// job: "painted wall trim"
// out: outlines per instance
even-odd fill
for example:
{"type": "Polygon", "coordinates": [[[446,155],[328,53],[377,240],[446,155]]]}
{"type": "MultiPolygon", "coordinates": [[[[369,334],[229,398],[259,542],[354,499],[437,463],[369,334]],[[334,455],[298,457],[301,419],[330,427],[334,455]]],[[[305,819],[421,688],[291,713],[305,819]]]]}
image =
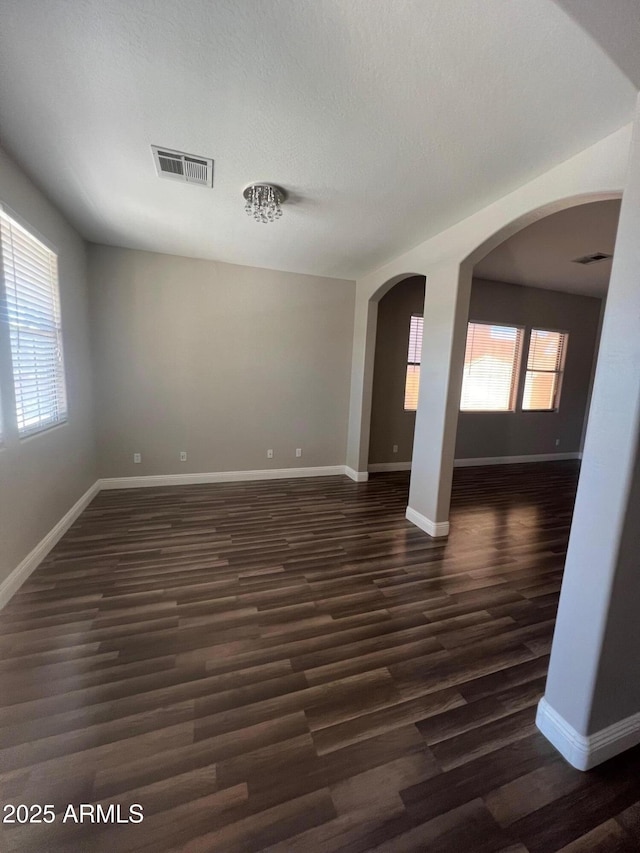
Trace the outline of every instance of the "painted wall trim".
{"type": "Polygon", "coordinates": [[[357,471],[352,468],[348,466],[344,466],[344,472],[348,477],[356,482],[366,482],[369,476],[368,471],[357,471]]]}
{"type": "Polygon", "coordinates": [[[640,713],[635,714],[609,726],[591,735],[581,735],[543,698],[539,701],[536,719],[536,726],[571,765],[580,770],[587,770],[640,743],[640,713]]]}
{"type": "Polygon", "coordinates": [[[406,518],[422,530],[434,538],[445,537],[449,534],[449,522],[434,522],[418,512],[409,506],[407,506],[406,513],[406,518]]]}
{"type": "Polygon", "coordinates": [[[55,525],[27,555],[0,585],[0,609],[2,609],[43,560],[100,490],[100,481],[96,481],[76,502],[55,525]]]}
{"type": "Polygon", "coordinates": [[[368,473],[376,473],[400,471],[407,471],[411,470],[412,464],[411,460],[404,462],[396,462],[372,463],[368,465],[368,473]]]}
{"type": "Polygon", "coordinates": [[[300,468],[292,468],[234,471],[179,474],[133,476],[131,477],[105,478],[100,480],[100,488],[106,490],[148,487],[249,481],[343,475],[348,473],[343,465],[300,468]]]}
{"type": "Polygon", "coordinates": [[[470,467],[492,465],[500,465],[551,461],[574,460],[582,459],[582,452],[567,452],[561,453],[533,454],[514,456],[469,458],[457,459],[454,460],[454,467],[470,467]]]}

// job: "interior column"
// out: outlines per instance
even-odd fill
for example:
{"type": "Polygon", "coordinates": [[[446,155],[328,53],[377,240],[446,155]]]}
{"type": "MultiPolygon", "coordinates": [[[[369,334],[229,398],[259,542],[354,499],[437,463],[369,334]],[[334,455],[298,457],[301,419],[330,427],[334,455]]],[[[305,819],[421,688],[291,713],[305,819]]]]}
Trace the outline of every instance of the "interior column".
{"type": "Polygon", "coordinates": [[[373,374],[377,317],[377,304],[357,292],[356,296],[350,401],[346,464],[348,476],[357,481],[363,481],[367,479],[369,443],[368,437],[371,412],[373,374]]]}
{"type": "Polygon", "coordinates": [[[409,501],[406,518],[434,537],[447,535],[457,424],[460,398],[472,275],[471,267],[455,263],[429,272],[426,279],[423,334],[418,406],[416,417],[409,501]]]}
{"type": "Polygon", "coordinates": [[[637,112],[631,148],[628,176],[623,198],[581,470],[545,695],[538,708],[537,725],[572,765],[584,770],[640,742],[640,461],[638,451],[640,428],[640,120],[637,112]]]}

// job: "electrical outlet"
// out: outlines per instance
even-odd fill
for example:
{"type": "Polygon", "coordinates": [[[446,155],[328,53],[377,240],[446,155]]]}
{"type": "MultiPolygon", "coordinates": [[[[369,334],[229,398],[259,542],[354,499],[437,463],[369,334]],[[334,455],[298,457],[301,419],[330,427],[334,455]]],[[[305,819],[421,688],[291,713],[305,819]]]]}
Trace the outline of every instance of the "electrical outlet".
{"type": "Polygon", "coordinates": [[[187,460],[187,452],[185,451],[181,451],[180,454],[180,461],[182,462],[186,462],[187,460]]]}
{"type": "Polygon", "coordinates": [[[268,459],[272,459],[274,455],[273,449],[268,449],[267,452],[267,457],[268,459]]]}
{"type": "Polygon", "coordinates": [[[141,453],[135,452],[133,458],[134,463],[141,463],[142,459],[141,453]]]}
{"type": "Polygon", "coordinates": [[[558,447],[560,446],[560,439],[558,438],[556,438],[555,442],[555,446],[558,447]]]}
{"type": "Polygon", "coordinates": [[[300,448],[296,448],[295,455],[298,458],[302,456],[302,449],[300,448]]]}
{"type": "Polygon", "coordinates": [[[394,444],[392,449],[394,454],[398,452],[398,445],[396,444],[394,444]]]}

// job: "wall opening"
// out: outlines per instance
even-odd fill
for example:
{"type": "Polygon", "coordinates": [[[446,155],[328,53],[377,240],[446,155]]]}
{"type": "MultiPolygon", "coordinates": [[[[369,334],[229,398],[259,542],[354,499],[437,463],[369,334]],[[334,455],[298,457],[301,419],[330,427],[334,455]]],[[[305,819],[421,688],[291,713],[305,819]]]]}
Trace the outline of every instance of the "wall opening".
{"type": "Polygon", "coordinates": [[[536,221],[500,243],[474,265],[468,322],[472,331],[478,331],[473,342],[469,338],[465,356],[463,391],[456,438],[456,465],[544,460],[578,459],[581,454],[597,355],[602,317],[610,273],[620,207],[619,198],[573,206],[536,221]],[[515,360],[506,340],[509,332],[521,338],[520,349],[515,360]],[[588,266],[575,260],[595,252],[610,256],[588,266]],[[509,385],[512,392],[507,405],[499,392],[509,385]]]}
{"type": "Polygon", "coordinates": [[[412,456],[420,365],[420,357],[426,276],[409,276],[396,284],[382,296],[378,303],[372,390],[368,468],[370,472],[410,469],[412,456]]]}

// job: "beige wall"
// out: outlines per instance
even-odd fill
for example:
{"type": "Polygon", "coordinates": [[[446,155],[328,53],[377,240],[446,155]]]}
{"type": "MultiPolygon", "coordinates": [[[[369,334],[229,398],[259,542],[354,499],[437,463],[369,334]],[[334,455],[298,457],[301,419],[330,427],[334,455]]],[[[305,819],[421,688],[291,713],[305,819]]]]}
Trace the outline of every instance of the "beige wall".
{"type": "Polygon", "coordinates": [[[12,209],[24,222],[29,224],[58,249],[62,323],[69,410],[69,422],[43,433],[20,441],[15,424],[10,360],[6,345],[0,348],[0,377],[5,427],[5,445],[0,448],[0,583],[13,570],[96,480],[96,465],[93,435],[85,251],[83,241],[5,153],[0,150],[0,202],[12,209]]]}
{"type": "Polygon", "coordinates": [[[89,247],[94,359],[96,368],[97,426],[101,477],[342,465],[345,461],[355,289],[356,283],[96,245],[89,247]],[[142,464],[133,464],[133,452],[142,453],[142,464]],[[179,462],[179,451],[188,451],[187,463],[179,462]],[[294,457],[297,447],[303,448],[302,458],[294,457]],[[274,459],[267,459],[268,448],[274,449],[274,459]]]}
{"type": "Polygon", "coordinates": [[[375,352],[369,457],[369,463],[398,462],[409,462],[412,456],[415,421],[415,412],[404,411],[404,394],[410,321],[412,314],[423,314],[425,290],[425,276],[415,276],[406,279],[393,287],[379,302],[375,352]],[[398,445],[398,453],[393,453],[393,445],[398,445]]]}
{"type": "MultiPolygon", "coordinates": [[[[519,412],[479,413],[463,412],[459,413],[455,455],[457,459],[512,456],[575,452],[580,450],[591,382],[600,318],[601,300],[534,288],[474,279],[472,287],[469,320],[481,322],[491,322],[565,330],[570,332],[560,410],[554,413],[519,412]]],[[[396,285],[379,303],[374,372],[369,463],[405,462],[411,460],[416,414],[403,411],[408,334],[411,314],[423,312],[424,282],[423,277],[413,277],[396,285]],[[398,454],[392,452],[393,444],[399,444],[398,454]]]]}
{"type": "MultiPolygon", "coordinates": [[[[555,412],[505,412],[491,413],[459,412],[455,457],[459,459],[575,452],[580,451],[587,403],[589,395],[602,300],[553,291],[474,279],[469,312],[469,321],[499,323],[567,331],[569,335],[559,410],[555,412]]],[[[524,387],[522,374],[519,387],[524,387]]],[[[522,372],[526,368],[523,355],[522,372]]]]}

